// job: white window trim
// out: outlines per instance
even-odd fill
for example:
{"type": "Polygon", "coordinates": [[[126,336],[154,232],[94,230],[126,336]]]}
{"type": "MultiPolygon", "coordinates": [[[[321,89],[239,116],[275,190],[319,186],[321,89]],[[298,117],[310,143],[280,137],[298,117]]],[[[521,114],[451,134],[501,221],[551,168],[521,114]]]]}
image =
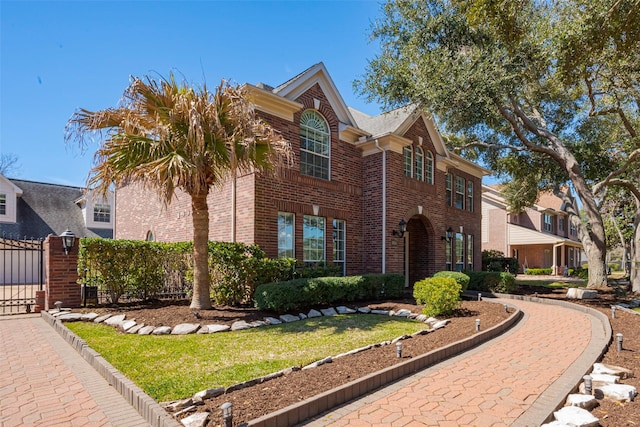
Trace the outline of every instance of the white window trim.
{"type": "Polygon", "coordinates": [[[435,164],[434,160],[433,155],[430,150],[426,150],[425,153],[425,181],[429,184],[434,184],[434,174],[435,164]]]}
{"type": "MultiPolygon", "coordinates": [[[[326,128],[326,132],[317,128],[313,128],[304,124],[300,121],[300,130],[302,131],[303,127],[311,130],[315,132],[322,133],[328,138],[327,147],[327,153],[326,155],[305,149],[300,146],[300,151],[308,153],[313,156],[318,156],[324,158],[326,158],[328,163],[327,168],[327,178],[313,175],[304,174],[305,176],[309,176],[318,179],[330,180],[331,176],[331,130],[327,121],[322,114],[315,110],[308,109],[303,112],[301,117],[301,121],[305,113],[310,112],[316,116],[323,121],[326,128]]],[[[302,139],[302,134],[298,136],[302,139]]]]}
{"type": "MultiPolygon", "coordinates": [[[[281,215],[286,216],[284,215],[289,216],[290,215],[292,219],[292,229],[291,242],[292,246],[291,250],[292,254],[291,257],[295,259],[295,214],[290,212],[278,212],[278,233],[280,233],[280,230],[279,223],[281,215]]],[[[280,257],[280,238],[278,235],[278,257],[280,257]]]]}
{"type": "Polygon", "coordinates": [[[425,171],[424,152],[421,147],[416,147],[414,156],[415,168],[415,178],[419,181],[424,181],[425,175],[425,171]]]}
{"type": "Polygon", "coordinates": [[[412,178],[414,170],[414,161],[413,150],[411,146],[407,146],[403,148],[403,172],[406,177],[412,178]]]}

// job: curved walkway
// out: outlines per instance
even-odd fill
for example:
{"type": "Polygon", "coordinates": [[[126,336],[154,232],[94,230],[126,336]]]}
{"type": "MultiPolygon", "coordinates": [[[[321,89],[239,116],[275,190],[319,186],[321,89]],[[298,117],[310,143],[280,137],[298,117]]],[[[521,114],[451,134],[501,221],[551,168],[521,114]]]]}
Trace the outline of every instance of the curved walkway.
{"type": "Polygon", "coordinates": [[[38,314],[22,316],[0,317],[0,425],[4,427],[23,426],[93,426],[143,427],[149,425],[135,409],[72,347],[38,314]]]}
{"type": "Polygon", "coordinates": [[[312,427],[327,426],[477,426],[539,426],[573,389],[601,353],[608,342],[607,333],[600,320],[581,311],[549,303],[538,303],[520,300],[498,299],[499,302],[517,306],[526,314],[517,326],[501,336],[470,351],[427,369],[325,414],[320,418],[305,424],[312,427]]]}

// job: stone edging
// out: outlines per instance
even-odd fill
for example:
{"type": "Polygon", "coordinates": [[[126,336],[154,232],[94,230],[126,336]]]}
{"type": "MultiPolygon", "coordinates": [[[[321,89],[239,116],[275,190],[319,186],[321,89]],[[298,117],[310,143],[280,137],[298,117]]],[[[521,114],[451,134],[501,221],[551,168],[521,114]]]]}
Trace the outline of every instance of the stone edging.
{"type": "Polygon", "coordinates": [[[42,318],[90,364],[98,373],[104,377],[111,386],[122,395],[129,404],[134,407],[147,422],[154,427],[183,427],[182,424],[169,415],[157,402],[150,397],[141,389],[104,359],[99,353],[94,350],[83,340],[72,332],[60,321],[46,311],[41,311],[42,318]]]}
{"type": "Polygon", "coordinates": [[[519,300],[537,303],[559,306],[583,312],[591,316],[591,326],[592,336],[588,346],[578,360],[571,365],[532,405],[527,411],[516,420],[517,425],[540,425],[553,421],[554,417],[553,412],[564,406],[568,395],[575,392],[582,381],[583,376],[590,372],[594,362],[601,360],[612,339],[612,330],[608,317],[603,313],[592,308],[561,300],[506,294],[493,294],[485,293],[482,297],[495,297],[505,299],[519,300]],[[601,329],[597,330],[599,325],[601,329]]]}
{"type": "Polygon", "coordinates": [[[471,349],[500,335],[515,325],[523,316],[522,310],[517,309],[511,316],[497,325],[476,334],[469,338],[458,341],[449,345],[402,362],[380,371],[376,372],[277,411],[252,420],[244,425],[248,426],[265,427],[291,426],[321,414],[328,410],[368,393],[383,386],[471,349]]]}

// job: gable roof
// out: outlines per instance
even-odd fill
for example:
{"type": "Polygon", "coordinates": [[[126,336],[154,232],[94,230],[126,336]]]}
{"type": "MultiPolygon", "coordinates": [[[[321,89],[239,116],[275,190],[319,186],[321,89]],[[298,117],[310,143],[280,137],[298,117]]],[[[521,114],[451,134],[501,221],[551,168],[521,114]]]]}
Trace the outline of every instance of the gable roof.
{"type": "Polygon", "coordinates": [[[342,97],[330,76],[324,64],[319,62],[290,79],[272,90],[273,93],[285,98],[292,100],[296,99],[316,84],[318,84],[327,98],[332,108],[335,112],[340,122],[348,126],[355,126],[355,121],[352,116],[342,97]]]}
{"type": "Polygon", "coordinates": [[[22,190],[22,196],[17,198],[16,213],[16,223],[0,223],[0,234],[16,238],[45,238],[50,234],[60,235],[67,229],[71,230],[77,237],[99,237],[110,238],[114,235],[112,229],[88,229],[85,224],[81,209],[75,202],[84,195],[84,188],[13,179],[8,180],[22,190]]]}

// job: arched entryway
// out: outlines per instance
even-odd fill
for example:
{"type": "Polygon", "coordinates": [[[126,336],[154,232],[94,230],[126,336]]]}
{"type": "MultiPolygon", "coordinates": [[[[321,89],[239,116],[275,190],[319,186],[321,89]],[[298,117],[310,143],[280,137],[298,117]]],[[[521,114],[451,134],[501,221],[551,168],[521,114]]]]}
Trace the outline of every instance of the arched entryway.
{"type": "Polygon", "coordinates": [[[404,263],[405,266],[404,271],[405,277],[408,279],[407,284],[409,288],[412,288],[415,282],[430,276],[435,273],[435,255],[434,232],[431,222],[424,215],[414,215],[407,223],[405,238],[404,263]]]}

